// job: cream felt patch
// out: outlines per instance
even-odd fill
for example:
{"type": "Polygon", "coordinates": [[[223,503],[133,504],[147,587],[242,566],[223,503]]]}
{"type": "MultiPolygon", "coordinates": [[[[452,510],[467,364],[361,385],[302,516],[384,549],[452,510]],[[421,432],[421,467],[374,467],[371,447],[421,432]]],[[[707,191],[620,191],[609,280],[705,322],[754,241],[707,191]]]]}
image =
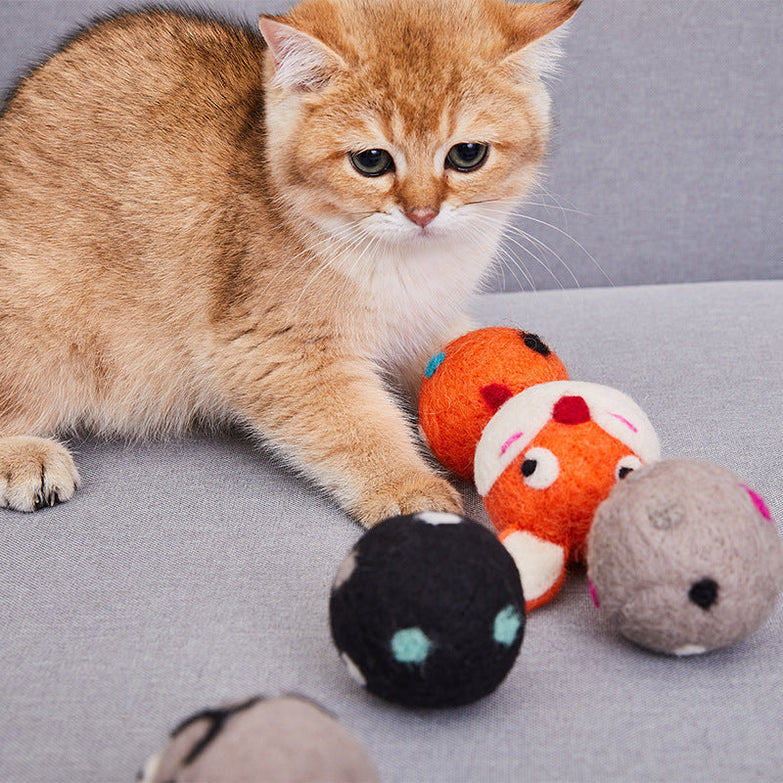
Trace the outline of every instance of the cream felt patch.
{"type": "Polygon", "coordinates": [[[515,531],[502,538],[502,542],[511,555],[519,571],[526,603],[534,601],[550,591],[560,580],[565,569],[565,551],[562,547],[539,538],[525,531],[515,531]]]}
{"type": "Polygon", "coordinates": [[[356,568],[357,564],[357,559],[355,551],[351,551],[341,564],[336,575],[332,586],[332,590],[337,590],[346,582],[350,579],[356,568]]]}
{"type": "Polygon", "coordinates": [[[431,525],[455,524],[459,524],[463,522],[464,518],[456,514],[445,512],[421,512],[415,515],[415,519],[419,520],[431,525]]]}
{"type": "Polygon", "coordinates": [[[367,685],[366,680],[361,670],[351,658],[344,652],[339,655],[343,662],[350,677],[363,688],[367,685]]]}

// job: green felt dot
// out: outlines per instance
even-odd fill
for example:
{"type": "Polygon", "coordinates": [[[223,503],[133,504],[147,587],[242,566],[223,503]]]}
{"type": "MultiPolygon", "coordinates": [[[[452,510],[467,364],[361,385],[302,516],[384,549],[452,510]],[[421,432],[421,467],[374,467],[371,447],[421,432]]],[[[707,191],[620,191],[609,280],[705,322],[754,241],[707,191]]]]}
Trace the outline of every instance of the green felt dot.
{"type": "Polygon", "coordinates": [[[401,629],[395,633],[391,641],[391,648],[393,656],[399,663],[414,663],[419,664],[425,661],[432,647],[432,643],[419,627],[401,629]]]}
{"type": "Polygon", "coordinates": [[[509,604],[497,614],[494,621],[494,629],[493,636],[496,642],[506,646],[511,646],[515,640],[522,623],[521,618],[516,608],[509,604]]]}

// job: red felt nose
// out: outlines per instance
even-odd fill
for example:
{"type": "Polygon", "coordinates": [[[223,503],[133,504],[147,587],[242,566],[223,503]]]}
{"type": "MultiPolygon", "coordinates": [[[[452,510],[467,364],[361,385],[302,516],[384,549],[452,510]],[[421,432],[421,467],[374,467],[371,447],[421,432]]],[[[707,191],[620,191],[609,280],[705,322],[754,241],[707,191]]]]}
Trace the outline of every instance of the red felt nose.
{"type": "Polygon", "coordinates": [[[564,424],[573,425],[584,423],[590,421],[590,411],[584,399],[580,396],[564,396],[558,400],[553,409],[552,419],[556,422],[564,424]]]}

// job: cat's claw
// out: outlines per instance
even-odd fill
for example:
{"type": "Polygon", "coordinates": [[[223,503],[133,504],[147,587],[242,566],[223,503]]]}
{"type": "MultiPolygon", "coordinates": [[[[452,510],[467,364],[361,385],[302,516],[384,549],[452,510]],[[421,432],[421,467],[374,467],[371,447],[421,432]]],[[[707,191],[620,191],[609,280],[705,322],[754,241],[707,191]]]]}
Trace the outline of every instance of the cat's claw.
{"type": "Polygon", "coordinates": [[[34,437],[21,436],[0,439],[0,507],[26,512],[31,512],[71,498],[81,482],[77,469],[68,451],[55,441],[34,437]]]}
{"type": "Polygon", "coordinates": [[[360,500],[351,510],[355,518],[365,527],[371,527],[384,519],[399,515],[410,514],[426,511],[437,511],[461,513],[463,508],[462,498],[457,490],[446,480],[427,474],[404,479],[373,493],[369,496],[360,500]]]}

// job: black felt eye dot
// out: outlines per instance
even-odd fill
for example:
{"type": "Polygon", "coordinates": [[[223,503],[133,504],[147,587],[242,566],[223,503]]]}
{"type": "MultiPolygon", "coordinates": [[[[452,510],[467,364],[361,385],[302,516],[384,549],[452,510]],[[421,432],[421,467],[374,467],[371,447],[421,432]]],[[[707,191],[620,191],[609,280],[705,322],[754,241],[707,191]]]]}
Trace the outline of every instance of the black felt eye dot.
{"type": "Polygon", "coordinates": [[[532,489],[543,490],[552,485],[559,476],[559,463],[554,453],[547,449],[540,447],[534,447],[525,452],[522,460],[518,465],[525,484],[532,489]]]}
{"type": "Polygon", "coordinates": [[[620,459],[615,468],[615,475],[618,480],[625,479],[628,475],[642,466],[641,460],[634,455],[627,455],[620,459]]]}
{"type": "Polygon", "coordinates": [[[390,171],[394,170],[394,162],[391,155],[385,150],[379,149],[370,149],[358,152],[350,153],[349,158],[354,168],[362,175],[368,177],[378,177],[390,171]]]}
{"type": "Polygon", "coordinates": [[[694,583],[689,590],[688,595],[689,600],[703,610],[707,611],[716,603],[719,590],[719,586],[717,582],[711,578],[705,578],[694,583]]]}
{"type": "Polygon", "coordinates": [[[527,459],[523,461],[521,467],[521,471],[523,476],[528,477],[532,475],[535,471],[537,467],[538,463],[535,459],[527,459]]]}
{"type": "Polygon", "coordinates": [[[549,348],[541,339],[537,334],[521,331],[520,334],[524,343],[528,348],[542,356],[546,357],[550,355],[551,352],[549,348]]]}

